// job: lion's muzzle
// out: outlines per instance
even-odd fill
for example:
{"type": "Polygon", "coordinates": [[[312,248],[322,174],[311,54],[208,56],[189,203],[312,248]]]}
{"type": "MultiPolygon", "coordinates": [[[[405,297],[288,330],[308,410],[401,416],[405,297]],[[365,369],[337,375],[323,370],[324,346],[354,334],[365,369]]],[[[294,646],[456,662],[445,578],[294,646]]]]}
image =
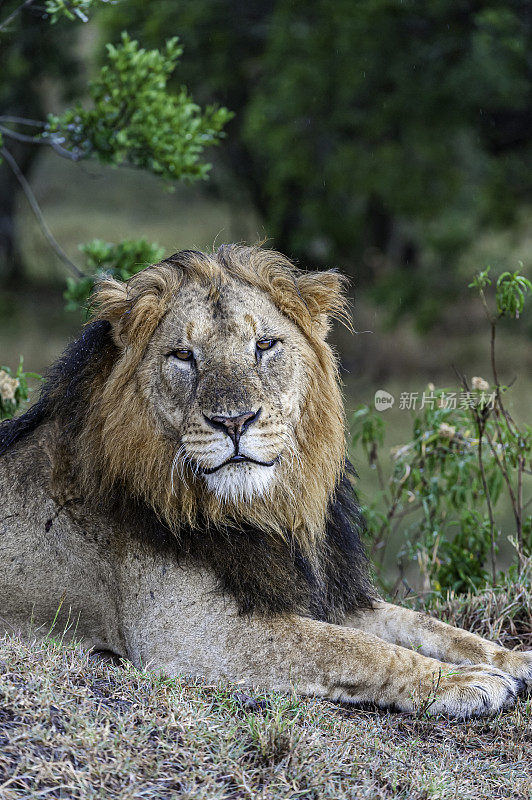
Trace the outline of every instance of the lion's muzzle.
{"type": "Polygon", "coordinates": [[[235,454],[237,456],[240,437],[259,417],[263,408],[260,408],[256,411],[245,411],[235,416],[213,415],[202,414],[205,420],[212,428],[223,430],[231,439],[235,448],[235,454]]]}

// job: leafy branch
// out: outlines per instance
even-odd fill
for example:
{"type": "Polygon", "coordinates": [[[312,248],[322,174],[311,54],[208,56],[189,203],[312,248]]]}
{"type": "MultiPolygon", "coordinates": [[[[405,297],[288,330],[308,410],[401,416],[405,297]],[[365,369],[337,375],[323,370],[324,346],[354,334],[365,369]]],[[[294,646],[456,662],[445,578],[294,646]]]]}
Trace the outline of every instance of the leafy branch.
{"type": "Polygon", "coordinates": [[[170,181],[180,179],[188,181],[205,178],[210,168],[209,164],[200,163],[199,158],[205,148],[217,143],[223,135],[222,129],[232,115],[227,109],[210,106],[203,111],[191,99],[184,88],[176,95],[168,92],[167,84],[183,51],[176,38],[168,40],[164,50],[144,50],[124,32],[120,46],[107,45],[108,63],[103,66],[98,77],[88,85],[93,108],[86,109],[79,103],[59,116],[50,115],[42,137],[60,144],[76,159],[95,158],[99,161],[117,166],[131,166],[147,170],[170,181]]]}
{"type": "Polygon", "coordinates": [[[164,249],[143,239],[131,240],[124,240],[116,245],[96,239],[80,246],[80,250],[85,254],[87,262],[87,272],[77,279],[67,277],[67,287],[64,293],[67,311],[72,311],[87,308],[89,298],[96,282],[104,277],[112,277],[125,282],[133,275],[147,266],[160,260],[164,253],[164,249]]]}
{"type": "MultiPolygon", "coordinates": [[[[170,39],[162,50],[144,50],[124,32],[119,45],[107,44],[107,60],[96,79],[89,83],[88,92],[93,105],[88,109],[78,103],[59,115],[49,115],[47,122],[10,115],[0,116],[0,162],[4,159],[16,177],[36,217],[46,239],[56,254],[78,280],[87,277],[70,259],[50,231],[31,187],[7,145],[10,140],[30,145],[51,147],[58,156],[74,161],[91,158],[107,164],[140,168],[162,177],[172,186],[177,180],[191,182],[206,178],[211,165],[200,161],[205,148],[217,144],[224,135],[223,128],[232,115],[227,109],[209,106],[202,110],[190,97],[184,87],[175,95],[168,90],[168,81],[174,72],[182,52],[177,38],[170,39]],[[28,134],[27,128],[41,129],[28,134]]],[[[61,16],[86,22],[89,9],[96,3],[105,4],[110,0],[46,0],[45,13],[53,24],[61,16]]],[[[1,33],[32,0],[28,0],[12,12],[0,26],[1,33]]]]}
{"type": "MultiPolygon", "coordinates": [[[[46,14],[50,16],[51,22],[55,23],[62,15],[71,21],[77,19],[84,23],[88,22],[88,12],[96,1],[100,5],[112,4],[114,0],[47,0],[44,7],[46,14]]],[[[19,15],[25,9],[34,4],[35,0],[24,0],[24,2],[14,9],[12,13],[0,23],[0,33],[5,32],[9,26],[19,15]]]]}

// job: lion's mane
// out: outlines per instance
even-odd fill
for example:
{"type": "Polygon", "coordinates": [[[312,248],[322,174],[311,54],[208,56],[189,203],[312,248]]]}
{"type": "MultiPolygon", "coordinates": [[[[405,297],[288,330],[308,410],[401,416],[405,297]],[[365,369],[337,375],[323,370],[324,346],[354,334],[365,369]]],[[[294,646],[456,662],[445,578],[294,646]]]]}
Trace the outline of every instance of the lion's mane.
{"type": "Polygon", "coordinates": [[[348,320],[343,278],[334,271],[319,274],[302,272],[280,254],[260,248],[226,246],[211,254],[185,250],[135,275],[127,284],[108,279],[99,285],[93,300],[94,318],[50,370],[38,402],[21,417],[0,425],[0,455],[44,423],[55,422],[58,435],[53,479],[74,485],[86,504],[94,504],[117,524],[127,525],[133,534],[215,571],[221,589],[235,597],[242,612],[298,612],[331,621],[340,621],[345,613],[370,604],[373,598],[360,536],[363,525],[345,457],[345,423],[335,355],[325,339],[329,318],[348,320]],[[170,482],[175,448],[156,428],[139,387],[141,359],[151,338],[186,279],[202,283],[215,293],[229,280],[236,280],[266,292],[279,309],[296,324],[309,343],[308,386],[304,409],[296,433],[299,457],[292,465],[289,485],[282,485],[269,497],[226,506],[191,476],[170,482]]]}

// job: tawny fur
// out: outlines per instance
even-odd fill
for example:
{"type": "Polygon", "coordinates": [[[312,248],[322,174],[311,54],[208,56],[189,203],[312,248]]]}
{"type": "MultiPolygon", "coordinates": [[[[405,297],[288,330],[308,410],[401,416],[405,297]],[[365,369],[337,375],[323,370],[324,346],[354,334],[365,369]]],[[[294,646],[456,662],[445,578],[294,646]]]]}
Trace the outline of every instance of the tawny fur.
{"type": "Polygon", "coordinates": [[[52,369],[40,401],[22,417],[0,427],[0,616],[5,628],[46,634],[54,624],[89,643],[171,675],[184,672],[214,680],[227,678],[266,688],[290,690],[349,701],[368,701],[410,710],[420,706],[461,717],[497,711],[513,702],[520,687],[532,681],[532,653],[515,653],[433,619],[377,600],[368,580],[360,539],[363,525],[352,488],[345,452],[345,425],[336,358],[326,339],[331,319],[348,322],[344,279],[335,272],[304,273],[278,253],[258,248],[227,246],[212,254],[184,251],[134,276],[127,284],[105,280],[94,295],[94,320],[52,369]],[[245,413],[256,415],[237,446],[253,461],[229,463],[234,443],[212,420],[245,413]],[[265,353],[256,349],[261,337],[275,342],[265,353]],[[179,351],[195,355],[186,363],[175,354],[179,351]]]}

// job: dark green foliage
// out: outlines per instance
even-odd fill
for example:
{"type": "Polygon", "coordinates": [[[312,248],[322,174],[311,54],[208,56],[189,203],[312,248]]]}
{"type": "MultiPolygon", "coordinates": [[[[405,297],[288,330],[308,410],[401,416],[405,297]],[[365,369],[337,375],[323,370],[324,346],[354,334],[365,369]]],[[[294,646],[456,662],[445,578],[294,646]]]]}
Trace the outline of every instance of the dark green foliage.
{"type": "Polygon", "coordinates": [[[229,160],[231,174],[241,178],[265,220],[265,230],[276,246],[313,264],[338,263],[356,276],[379,284],[379,299],[398,313],[418,307],[421,325],[428,326],[439,308],[428,298],[439,297],[439,306],[457,290],[452,268],[456,257],[485,224],[509,223],[518,204],[532,197],[530,129],[532,125],[532,61],[532,16],[525,0],[453,3],[445,0],[424,4],[401,0],[315,0],[257,0],[253,2],[205,0],[172,4],[155,0],[148,16],[141,0],[113,7],[106,15],[114,36],[125,26],[159,46],[168,30],[179,30],[188,56],[182,75],[201,100],[220,99],[237,113],[228,129],[230,143],[221,156],[229,160]]]}
{"type": "Polygon", "coordinates": [[[505,272],[500,275],[497,280],[496,302],[498,311],[501,316],[506,316],[518,318],[523,309],[525,297],[528,291],[532,290],[532,283],[516,271],[515,273],[505,272]]]}
{"type": "Polygon", "coordinates": [[[28,385],[28,380],[39,380],[42,378],[36,373],[23,371],[23,358],[21,357],[16,371],[14,373],[8,366],[0,366],[0,421],[13,418],[19,409],[24,407],[29,398],[30,389],[28,385]]]}
{"type": "Polygon", "coordinates": [[[458,529],[454,537],[443,540],[438,553],[438,563],[434,575],[436,586],[451,590],[457,593],[464,593],[468,591],[477,591],[484,587],[489,578],[489,574],[484,566],[488,558],[490,542],[489,520],[477,512],[465,509],[462,513],[459,520],[455,523],[458,529]]]}

